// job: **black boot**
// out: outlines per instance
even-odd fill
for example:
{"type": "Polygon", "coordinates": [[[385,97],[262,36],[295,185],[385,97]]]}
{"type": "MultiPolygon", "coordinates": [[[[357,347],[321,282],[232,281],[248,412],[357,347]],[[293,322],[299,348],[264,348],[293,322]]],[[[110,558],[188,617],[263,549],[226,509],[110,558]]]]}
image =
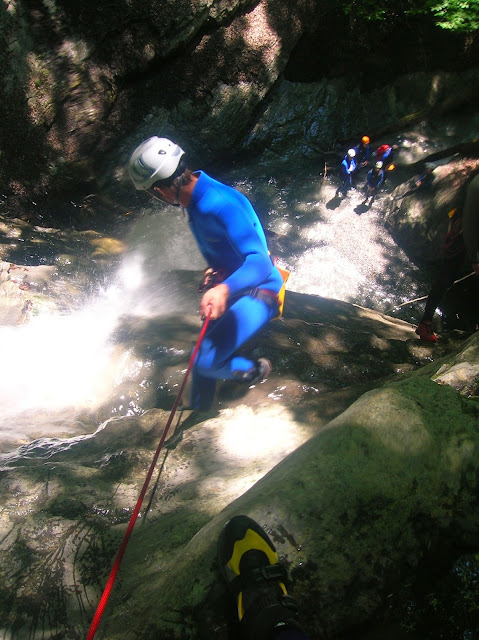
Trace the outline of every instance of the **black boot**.
{"type": "Polygon", "coordinates": [[[241,515],[234,517],[225,525],[220,536],[218,547],[218,562],[221,572],[237,602],[238,615],[244,638],[248,640],[272,640],[280,630],[292,629],[300,631],[298,620],[298,608],[294,599],[289,596],[284,583],[287,577],[285,568],[278,563],[278,557],[274,546],[265,531],[253,520],[247,516],[241,515]]]}

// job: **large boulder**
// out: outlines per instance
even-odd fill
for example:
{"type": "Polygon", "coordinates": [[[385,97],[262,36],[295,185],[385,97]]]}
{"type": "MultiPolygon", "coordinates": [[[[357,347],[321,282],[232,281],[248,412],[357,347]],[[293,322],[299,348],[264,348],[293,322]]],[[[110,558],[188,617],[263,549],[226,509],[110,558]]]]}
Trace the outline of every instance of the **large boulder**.
{"type": "MultiPolygon", "coordinates": [[[[367,35],[376,35],[374,28],[365,23],[359,42],[350,37],[351,23],[336,3],[300,0],[286,7],[280,0],[222,0],[180,4],[172,0],[146,2],[142,0],[132,3],[80,4],[58,8],[38,4],[31,11],[19,2],[10,2],[0,8],[0,69],[4,80],[0,119],[2,163],[0,169],[8,209],[45,204],[45,191],[69,192],[68,201],[100,189],[118,198],[127,177],[123,168],[132,149],[143,138],[160,132],[177,139],[201,163],[236,161],[240,152],[264,154],[283,162],[312,157],[316,148],[329,149],[367,132],[375,137],[417,119],[467,105],[478,91],[477,71],[468,66],[462,73],[429,71],[403,74],[401,65],[393,65],[398,81],[388,72],[391,84],[362,82],[362,73],[344,70],[344,59],[360,57],[371,68],[372,61],[383,57],[383,41],[378,39],[379,55],[372,48],[367,35]],[[324,73],[321,48],[309,47],[307,56],[300,45],[319,30],[324,38],[330,24],[340,44],[341,56],[329,55],[324,73]],[[297,82],[298,72],[285,76],[287,66],[314,71],[315,82],[297,82]]],[[[451,47],[460,49],[460,39],[451,36],[451,47]]],[[[410,46],[400,38],[393,48],[410,46]]],[[[436,48],[443,38],[430,44],[436,48]]]]}
{"type": "Polygon", "coordinates": [[[252,114],[284,68],[292,49],[318,9],[310,0],[300,0],[286,10],[282,3],[238,1],[186,3],[180,7],[176,1],[163,2],[105,3],[100,6],[82,5],[52,9],[39,5],[31,12],[15,1],[0,9],[2,74],[5,80],[1,114],[2,144],[2,179],[11,185],[13,191],[25,195],[42,192],[41,183],[53,182],[63,190],[67,179],[74,175],[77,182],[91,178],[95,159],[99,168],[104,164],[104,152],[115,138],[142,124],[139,132],[163,129],[167,133],[179,124],[184,137],[196,137],[198,148],[227,149],[243,135],[252,114]],[[32,149],[43,162],[32,162],[32,149]]]}
{"type": "Polygon", "coordinates": [[[460,148],[444,150],[443,154],[449,157],[438,157],[433,154],[422,162],[415,162],[413,167],[400,166],[398,170],[402,172],[403,181],[392,191],[388,200],[384,218],[385,225],[400,246],[404,248],[411,259],[419,265],[423,265],[438,261],[441,255],[441,249],[448,229],[449,221],[448,213],[453,209],[460,213],[464,204],[468,184],[472,176],[479,170],[478,148],[460,148]],[[426,188],[416,188],[416,180],[426,167],[433,169],[433,183],[426,188]]]}
{"type": "MultiPolygon", "coordinates": [[[[430,381],[440,366],[471,364],[470,369],[460,368],[461,387],[470,395],[473,382],[466,378],[476,372],[477,338],[421,345],[409,324],[354,305],[290,292],[285,319],[269,326],[262,337],[262,350],[275,360],[275,373],[263,384],[239,394],[227,384],[220,388],[219,415],[202,422],[185,413],[174,421],[122,567],[98,634],[104,637],[210,637],[212,627],[219,638],[226,637],[223,602],[213,561],[217,534],[225,519],[239,511],[247,512],[270,530],[294,573],[293,593],[303,606],[305,626],[315,638],[323,628],[332,633],[368,619],[381,605],[394,577],[413,576],[419,561],[448,548],[450,527],[455,527],[458,542],[476,541],[474,492],[477,404],[450,387],[430,381]]],[[[80,420],[71,436],[51,438],[46,434],[0,455],[2,504],[1,624],[14,640],[26,639],[39,624],[44,632],[83,635],[88,627],[167,420],[167,397],[160,399],[165,408],[105,421],[93,432],[80,420]]],[[[157,361],[159,378],[176,390],[199,326],[189,315],[142,320],[124,318],[116,336],[133,359],[146,356],[153,334],[163,336],[164,347],[157,361]],[[174,360],[167,355],[178,346],[174,360]]]]}
{"type": "MultiPolygon", "coordinates": [[[[282,77],[278,81],[265,104],[245,143],[246,148],[259,154],[264,163],[276,158],[294,162],[336,152],[341,161],[347,144],[356,144],[365,132],[370,136],[374,149],[384,142],[391,142],[399,131],[402,138],[408,137],[408,128],[430,117],[436,119],[448,111],[446,107],[449,95],[455,96],[455,107],[459,105],[467,106],[472,94],[479,89],[479,69],[467,71],[467,88],[463,83],[463,78],[450,73],[433,73],[418,72],[391,79],[390,84],[370,90],[351,85],[351,79],[347,76],[333,80],[326,78],[322,81],[305,83],[291,82],[282,77]]],[[[448,146],[446,135],[444,141],[436,141],[435,149],[430,148],[416,131],[414,142],[406,148],[401,144],[401,163],[411,165],[425,159],[428,155],[448,146]]],[[[475,135],[474,122],[472,118],[470,124],[463,132],[464,140],[473,139],[475,135]]]]}
{"type": "MultiPolygon", "coordinates": [[[[293,576],[291,592],[300,604],[304,628],[312,638],[335,637],[361,637],[359,627],[373,618],[402,583],[413,581],[430,567],[449,567],[460,552],[478,548],[479,526],[477,493],[479,436],[477,430],[479,407],[476,400],[461,395],[448,385],[435,383],[425,371],[389,383],[364,395],[210,521],[188,543],[172,553],[171,523],[159,519],[141,532],[124,569],[124,579],[105,623],[106,638],[136,637],[124,628],[124,618],[134,610],[138,615],[142,637],[208,638],[214,628],[216,637],[226,639],[227,609],[215,559],[217,540],[222,526],[234,514],[245,513],[256,519],[270,535],[293,576]]],[[[477,362],[479,341],[476,335],[464,348],[477,362]]],[[[200,427],[189,435],[193,449],[205,440],[200,427]]]]}

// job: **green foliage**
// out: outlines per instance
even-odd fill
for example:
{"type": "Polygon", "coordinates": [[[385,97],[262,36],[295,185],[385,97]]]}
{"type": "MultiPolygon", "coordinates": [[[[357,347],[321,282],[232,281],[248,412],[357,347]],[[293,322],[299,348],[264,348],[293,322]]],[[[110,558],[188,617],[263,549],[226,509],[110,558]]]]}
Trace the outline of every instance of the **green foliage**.
{"type": "Polygon", "coordinates": [[[345,14],[349,16],[353,19],[363,20],[368,22],[371,21],[382,21],[386,19],[391,10],[390,5],[386,8],[385,4],[380,4],[372,0],[350,0],[343,5],[345,14]]]}
{"type": "Polygon", "coordinates": [[[479,620],[479,553],[460,557],[450,572],[435,579],[432,584],[405,585],[391,600],[389,614],[406,633],[414,633],[414,637],[419,637],[425,640],[463,640],[475,638],[479,620]]]}
{"type": "Polygon", "coordinates": [[[439,27],[452,31],[467,33],[471,33],[479,29],[479,0],[394,0],[381,4],[371,0],[348,0],[344,5],[344,11],[353,21],[375,22],[390,27],[401,17],[408,16],[428,15],[432,16],[439,27]]]}
{"type": "Polygon", "coordinates": [[[460,32],[475,32],[479,27],[479,0],[445,0],[441,2],[432,2],[430,8],[431,12],[435,16],[437,24],[444,29],[460,32]]]}

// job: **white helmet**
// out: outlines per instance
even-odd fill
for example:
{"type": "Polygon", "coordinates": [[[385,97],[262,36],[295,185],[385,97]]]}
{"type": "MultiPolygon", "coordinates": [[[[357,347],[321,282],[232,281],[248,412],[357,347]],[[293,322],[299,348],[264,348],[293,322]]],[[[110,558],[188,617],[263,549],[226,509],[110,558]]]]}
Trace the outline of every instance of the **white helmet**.
{"type": "Polygon", "coordinates": [[[169,178],[174,174],[177,169],[184,152],[180,147],[168,139],[153,136],[142,143],[135,149],[130,158],[128,168],[130,177],[137,190],[148,190],[155,182],[169,178]]]}
{"type": "Polygon", "coordinates": [[[382,169],[383,165],[383,162],[381,161],[377,161],[375,164],[375,168],[378,169],[382,169]]]}
{"type": "Polygon", "coordinates": [[[355,157],[356,153],[355,149],[352,148],[348,150],[347,155],[352,158],[355,157]]]}

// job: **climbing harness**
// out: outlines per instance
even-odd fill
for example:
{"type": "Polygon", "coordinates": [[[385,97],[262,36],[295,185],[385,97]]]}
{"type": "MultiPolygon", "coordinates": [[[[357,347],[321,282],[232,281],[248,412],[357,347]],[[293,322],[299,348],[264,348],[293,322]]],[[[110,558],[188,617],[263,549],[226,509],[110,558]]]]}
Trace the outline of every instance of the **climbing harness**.
{"type": "Polygon", "coordinates": [[[286,287],[286,283],[290,275],[290,271],[278,266],[275,260],[275,265],[279,271],[283,279],[283,284],[280,290],[277,295],[278,303],[278,315],[273,319],[279,319],[283,314],[285,297],[286,287]]]}
{"type": "MultiPolygon", "coordinates": [[[[252,297],[261,300],[269,306],[277,308],[277,315],[272,319],[279,319],[283,313],[286,287],[286,283],[290,275],[289,271],[277,265],[278,257],[270,255],[273,265],[276,266],[282,277],[283,281],[282,287],[278,293],[266,288],[257,288],[253,289],[248,293],[252,297]]],[[[198,288],[198,292],[202,293],[214,287],[225,280],[227,276],[226,270],[220,269],[215,271],[209,266],[204,272],[202,280],[198,288]]]]}
{"type": "Polygon", "coordinates": [[[175,401],[154,456],[144,483],[121,544],[113,565],[111,572],[95,613],[90,627],[85,640],[93,640],[107,602],[117,574],[130,537],[136,521],[161,450],[178,407],[190,372],[206,332],[209,322],[211,316],[209,314],[205,319],[199,336],[190,358],[189,364],[175,401]]]}
{"type": "Polygon", "coordinates": [[[202,280],[198,288],[198,293],[203,293],[221,283],[226,279],[227,275],[225,270],[221,269],[215,270],[209,266],[204,272],[202,280]]]}

